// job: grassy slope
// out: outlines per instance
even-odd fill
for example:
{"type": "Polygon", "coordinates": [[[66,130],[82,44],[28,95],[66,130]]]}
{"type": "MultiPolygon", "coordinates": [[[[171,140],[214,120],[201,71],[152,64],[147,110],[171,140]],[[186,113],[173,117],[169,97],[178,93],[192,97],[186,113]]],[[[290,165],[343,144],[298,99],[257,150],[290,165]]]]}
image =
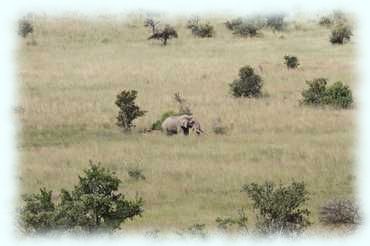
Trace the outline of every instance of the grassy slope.
{"type": "MultiPolygon", "coordinates": [[[[20,104],[25,111],[18,114],[23,127],[18,148],[21,155],[19,179],[22,193],[35,192],[43,185],[56,190],[62,187],[72,187],[81,171],[88,166],[88,159],[101,161],[103,165],[112,169],[124,180],[122,190],[132,197],[138,192],[145,200],[145,212],[143,217],[127,224],[131,228],[183,228],[195,223],[204,223],[212,227],[216,217],[235,214],[238,208],[250,205],[244,194],[240,193],[240,186],[249,182],[304,180],[313,197],[308,204],[313,213],[312,220],[317,222],[317,208],[330,198],[353,197],[354,181],[354,110],[320,109],[300,106],[298,101],[306,80],[321,77],[329,78],[330,82],[341,80],[355,88],[353,43],[342,46],[332,46],[328,41],[329,30],[312,25],[304,30],[294,30],[284,33],[284,40],[265,29],[263,38],[245,39],[235,37],[225,29],[220,20],[213,20],[218,36],[210,39],[196,39],[178,22],[179,40],[169,40],[169,47],[163,47],[154,41],[147,41],[148,32],[140,22],[128,24],[111,20],[96,22],[68,18],[54,19],[37,18],[35,24],[35,36],[38,46],[27,46],[23,40],[18,53],[20,87],[20,104]],[[167,137],[159,133],[123,135],[115,125],[116,107],[114,103],[116,93],[125,88],[138,90],[138,104],[149,113],[137,121],[137,129],[147,127],[165,111],[177,109],[172,95],[179,90],[189,102],[193,111],[208,133],[201,137],[167,137]],[[248,64],[254,66],[264,79],[264,90],[271,96],[261,99],[235,99],[230,96],[228,85],[237,75],[239,68],[248,64]],[[219,116],[233,129],[225,136],[214,135],[211,129],[212,121],[219,116]],[[297,55],[302,65],[300,69],[288,71],[282,63],[285,54],[297,55]],[[133,166],[142,167],[147,180],[136,182],[128,179],[127,168],[133,166]]],[[[249,213],[251,223],[254,217],[249,213]]]]}

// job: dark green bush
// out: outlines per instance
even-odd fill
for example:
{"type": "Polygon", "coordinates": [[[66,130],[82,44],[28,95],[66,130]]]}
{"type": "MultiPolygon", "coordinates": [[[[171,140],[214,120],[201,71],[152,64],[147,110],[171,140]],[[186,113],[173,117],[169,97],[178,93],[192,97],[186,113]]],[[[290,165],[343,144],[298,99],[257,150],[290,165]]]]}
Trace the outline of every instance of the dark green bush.
{"type": "Polygon", "coordinates": [[[215,35],[214,27],[211,24],[207,23],[205,24],[201,24],[193,25],[191,29],[193,35],[197,37],[203,38],[207,38],[212,37],[215,35]]]}
{"type": "Polygon", "coordinates": [[[134,201],[125,200],[125,196],[118,192],[118,187],[121,182],[114,174],[99,165],[95,165],[90,160],[90,168],[84,171],[84,176],[79,176],[79,182],[72,191],[62,189],[60,193],[60,202],[55,204],[52,200],[52,192],[41,189],[41,194],[34,194],[25,196],[24,201],[25,205],[21,208],[20,213],[21,224],[26,231],[40,233],[58,230],[65,231],[79,231],[86,232],[107,231],[107,232],[119,229],[121,223],[128,219],[132,219],[136,216],[141,216],[143,211],[142,204],[142,199],[138,198],[134,201]]]}
{"type": "Polygon", "coordinates": [[[32,34],[34,30],[33,26],[30,21],[26,20],[22,19],[24,20],[20,20],[18,24],[18,34],[22,36],[24,38],[28,36],[28,34],[32,34]]]}
{"type": "Polygon", "coordinates": [[[338,25],[331,31],[330,42],[333,44],[343,44],[346,42],[350,41],[351,36],[353,35],[350,27],[345,25],[338,25]]]}
{"type": "Polygon", "coordinates": [[[331,105],[340,108],[347,108],[351,106],[353,102],[352,93],[350,89],[347,85],[345,85],[340,81],[338,81],[333,84],[327,88],[323,102],[325,104],[331,105]]]}
{"type": "Polygon", "coordinates": [[[348,108],[353,105],[353,100],[352,93],[349,87],[345,85],[340,81],[335,82],[335,83],[328,87],[327,86],[327,80],[323,78],[319,78],[311,81],[306,81],[309,88],[303,91],[302,94],[303,98],[302,103],[309,105],[330,105],[339,108],[348,108]]]}
{"type": "Polygon", "coordinates": [[[298,61],[298,58],[296,56],[292,56],[286,55],[285,57],[284,55],[285,62],[284,62],[286,65],[288,69],[292,69],[296,68],[300,65],[298,61]]]}
{"type": "Polygon", "coordinates": [[[155,33],[152,34],[148,39],[148,40],[152,39],[161,40],[163,45],[166,46],[167,44],[167,40],[174,38],[178,38],[178,35],[174,27],[170,26],[171,25],[166,25],[164,29],[156,29],[155,33]]]}
{"type": "Polygon", "coordinates": [[[306,190],[303,182],[294,182],[289,185],[283,186],[280,184],[277,188],[272,182],[267,182],[261,185],[254,183],[243,186],[242,191],[246,192],[249,197],[253,202],[253,207],[256,212],[256,227],[259,232],[264,234],[285,233],[301,233],[310,223],[307,217],[309,216],[310,212],[308,209],[302,207],[308,199],[309,194],[306,190]]]}
{"type": "Polygon", "coordinates": [[[140,108],[135,104],[135,100],[137,96],[137,91],[135,90],[123,90],[119,95],[118,93],[115,103],[119,108],[120,109],[117,118],[117,125],[125,130],[129,130],[133,127],[136,127],[133,123],[134,120],[139,117],[143,116],[147,112],[145,111],[140,110],[140,108]]]}
{"type": "Polygon", "coordinates": [[[263,84],[262,81],[261,77],[259,75],[255,74],[253,68],[249,66],[243,66],[239,71],[239,79],[235,80],[230,84],[232,95],[236,97],[256,97],[261,96],[261,89],[263,84]]]}
{"type": "Polygon", "coordinates": [[[307,84],[309,88],[305,90],[303,90],[302,94],[303,98],[302,102],[305,104],[312,105],[316,105],[323,104],[323,98],[325,97],[326,89],[327,79],[323,78],[316,78],[318,79],[314,79],[311,81],[306,81],[306,85],[307,84]]]}
{"type": "Polygon", "coordinates": [[[161,126],[164,120],[171,116],[178,115],[173,111],[168,111],[164,113],[163,113],[160,118],[160,119],[156,121],[153,124],[152,122],[151,130],[161,130],[161,126]]]}
{"type": "Polygon", "coordinates": [[[320,207],[319,217],[320,221],[321,222],[325,224],[358,224],[359,222],[359,218],[358,207],[355,205],[349,200],[333,200],[320,207]]]}

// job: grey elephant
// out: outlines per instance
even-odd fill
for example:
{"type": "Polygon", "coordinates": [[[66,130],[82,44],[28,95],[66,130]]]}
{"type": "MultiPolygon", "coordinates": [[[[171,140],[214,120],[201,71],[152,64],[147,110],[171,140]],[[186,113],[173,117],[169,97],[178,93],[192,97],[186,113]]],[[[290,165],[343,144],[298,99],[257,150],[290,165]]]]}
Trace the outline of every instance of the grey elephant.
{"type": "Polygon", "coordinates": [[[166,133],[167,135],[171,135],[179,133],[183,133],[185,136],[189,135],[189,130],[191,129],[196,132],[197,136],[198,135],[204,131],[201,128],[200,124],[193,116],[189,115],[182,115],[178,116],[171,116],[165,119],[162,124],[161,127],[162,127],[162,131],[166,133]]]}

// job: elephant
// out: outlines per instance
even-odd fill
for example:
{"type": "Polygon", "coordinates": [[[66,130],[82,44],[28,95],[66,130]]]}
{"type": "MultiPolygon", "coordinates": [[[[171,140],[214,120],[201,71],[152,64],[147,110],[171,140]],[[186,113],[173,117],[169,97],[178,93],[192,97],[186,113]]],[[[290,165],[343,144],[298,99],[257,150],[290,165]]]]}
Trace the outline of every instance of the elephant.
{"type": "Polygon", "coordinates": [[[178,116],[171,116],[165,119],[161,125],[162,131],[166,133],[167,135],[171,135],[179,133],[183,133],[185,136],[189,135],[189,129],[192,128],[196,133],[198,135],[204,131],[201,128],[200,123],[190,115],[182,115],[178,116]]]}

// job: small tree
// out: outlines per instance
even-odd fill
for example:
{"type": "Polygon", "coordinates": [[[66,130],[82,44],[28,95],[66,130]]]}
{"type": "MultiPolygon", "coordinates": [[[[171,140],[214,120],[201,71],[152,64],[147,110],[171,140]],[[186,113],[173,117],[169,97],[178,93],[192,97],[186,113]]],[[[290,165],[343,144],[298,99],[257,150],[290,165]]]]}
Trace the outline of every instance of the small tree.
{"type": "Polygon", "coordinates": [[[272,182],[267,182],[261,185],[254,183],[243,186],[242,191],[246,192],[251,200],[253,201],[253,207],[257,213],[257,230],[261,233],[265,234],[276,233],[298,233],[303,231],[310,223],[307,217],[309,216],[310,212],[308,209],[302,207],[308,199],[309,193],[306,191],[304,183],[293,182],[292,184],[285,186],[279,185],[277,188],[272,182]]]}
{"type": "Polygon", "coordinates": [[[155,21],[154,19],[149,18],[144,21],[144,26],[147,27],[151,28],[152,34],[156,33],[156,29],[158,24],[160,23],[159,21],[155,21]]]}
{"type": "Polygon", "coordinates": [[[137,118],[143,116],[146,112],[147,111],[143,111],[135,104],[135,100],[137,96],[137,91],[135,90],[123,90],[119,95],[118,93],[115,103],[119,108],[120,109],[117,118],[117,125],[125,130],[129,130],[133,127],[134,127],[133,121],[137,118]]]}
{"type": "Polygon", "coordinates": [[[178,38],[178,35],[176,31],[173,26],[168,25],[167,24],[163,30],[158,30],[149,37],[148,40],[153,39],[161,40],[162,41],[164,46],[168,45],[167,44],[167,40],[174,38],[178,38]]]}
{"type": "Polygon", "coordinates": [[[119,229],[121,223],[142,214],[143,210],[142,206],[143,202],[141,198],[131,201],[125,199],[124,195],[118,192],[118,187],[121,182],[114,174],[104,168],[94,164],[90,160],[90,169],[84,170],[84,176],[79,176],[79,182],[72,191],[62,189],[60,193],[60,202],[55,204],[52,200],[52,191],[46,191],[46,189],[41,189],[41,194],[34,194],[27,196],[24,200],[25,206],[21,208],[20,217],[22,224],[26,231],[39,233],[57,230],[68,231],[81,231],[85,232],[108,231],[119,229]]]}
{"type": "Polygon", "coordinates": [[[285,15],[283,14],[277,14],[268,16],[267,15],[266,26],[270,27],[273,31],[273,32],[278,31],[283,31],[285,27],[286,26],[284,21],[285,15]]]}
{"type": "Polygon", "coordinates": [[[263,84],[262,81],[261,77],[259,75],[255,74],[253,68],[250,66],[243,66],[239,71],[239,79],[233,81],[230,85],[233,96],[238,97],[257,97],[261,95],[261,89],[263,84]]]}
{"type": "Polygon", "coordinates": [[[183,114],[192,115],[192,113],[189,104],[185,98],[181,97],[180,93],[178,92],[174,94],[174,99],[178,104],[179,109],[178,110],[178,114],[181,115],[183,114]]]}
{"type": "Polygon", "coordinates": [[[343,44],[346,42],[350,41],[351,36],[353,35],[350,27],[345,25],[338,25],[332,30],[330,38],[330,42],[333,44],[343,44]]]}
{"type": "Polygon", "coordinates": [[[338,81],[333,84],[327,88],[325,95],[323,99],[323,103],[326,104],[331,105],[338,108],[348,108],[353,104],[353,100],[352,93],[350,89],[347,85],[345,85],[340,81],[338,81]]]}
{"type": "Polygon", "coordinates": [[[306,81],[306,85],[307,84],[309,88],[305,90],[303,90],[302,94],[303,98],[302,103],[312,105],[318,105],[323,103],[323,99],[325,95],[326,91],[326,89],[327,79],[323,78],[317,78],[310,81],[306,81]]]}
{"type": "Polygon", "coordinates": [[[33,25],[28,20],[22,19],[24,20],[20,20],[18,24],[18,34],[25,38],[29,35],[27,34],[32,34],[34,30],[33,25]]]}
{"type": "Polygon", "coordinates": [[[286,55],[285,57],[284,55],[285,62],[284,62],[286,65],[288,69],[293,69],[297,68],[300,64],[299,65],[298,58],[296,56],[292,56],[286,55]]]}

